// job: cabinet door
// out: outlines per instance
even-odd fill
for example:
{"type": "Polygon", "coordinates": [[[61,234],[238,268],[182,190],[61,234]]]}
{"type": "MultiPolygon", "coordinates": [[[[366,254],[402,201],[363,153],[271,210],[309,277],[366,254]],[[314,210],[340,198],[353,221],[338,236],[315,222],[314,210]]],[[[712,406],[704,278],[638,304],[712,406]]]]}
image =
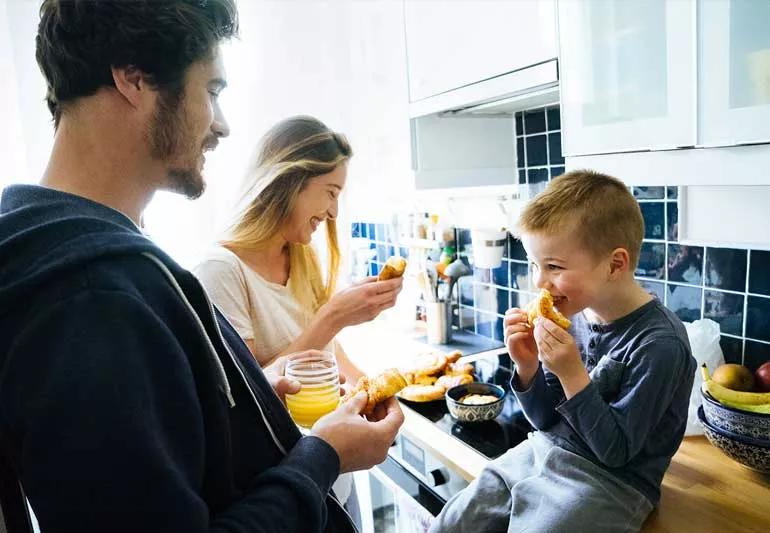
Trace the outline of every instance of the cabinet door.
{"type": "Polygon", "coordinates": [[[695,0],[559,0],[558,5],[563,142],[563,153],[567,156],[693,146],[695,142],[695,107],[694,46],[695,0]]]}
{"type": "Polygon", "coordinates": [[[699,118],[699,143],[706,146],[732,145],[759,142],[770,142],[770,2],[766,0],[744,0],[704,1],[699,1],[699,85],[701,102],[699,118]]]}
{"type": "Polygon", "coordinates": [[[548,60],[556,58],[555,0],[405,0],[405,28],[410,91],[410,101],[415,101],[548,60]]]}

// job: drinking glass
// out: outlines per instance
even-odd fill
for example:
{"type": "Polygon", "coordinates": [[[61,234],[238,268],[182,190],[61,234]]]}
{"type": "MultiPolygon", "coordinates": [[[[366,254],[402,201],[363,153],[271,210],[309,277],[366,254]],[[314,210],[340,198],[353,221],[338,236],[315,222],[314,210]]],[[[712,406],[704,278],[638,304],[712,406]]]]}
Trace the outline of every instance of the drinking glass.
{"type": "Polygon", "coordinates": [[[339,403],[340,395],[339,372],[334,354],[324,351],[314,351],[292,354],[287,357],[285,372],[286,376],[297,381],[301,384],[301,390],[296,394],[286,394],[286,405],[295,423],[304,428],[310,428],[321,417],[335,409],[339,403]]]}

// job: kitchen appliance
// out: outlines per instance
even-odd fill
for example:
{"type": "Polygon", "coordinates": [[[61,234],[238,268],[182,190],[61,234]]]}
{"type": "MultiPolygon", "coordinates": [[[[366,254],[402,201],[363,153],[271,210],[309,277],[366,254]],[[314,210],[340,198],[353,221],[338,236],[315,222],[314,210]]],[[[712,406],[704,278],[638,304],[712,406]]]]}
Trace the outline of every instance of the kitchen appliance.
{"type": "MultiPolygon", "coordinates": [[[[400,435],[390,450],[386,461],[369,471],[356,473],[356,484],[362,513],[364,533],[414,533],[426,531],[432,518],[439,513],[446,501],[469,484],[459,472],[410,438],[400,435]]],[[[432,422],[442,431],[456,438],[473,450],[492,460],[527,438],[527,434],[532,430],[510,389],[511,363],[507,354],[497,350],[461,359],[461,361],[473,363],[477,380],[499,385],[507,391],[501,413],[496,419],[479,423],[463,424],[450,417],[445,400],[423,403],[401,401],[404,409],[411,409],[432,422]]]]}

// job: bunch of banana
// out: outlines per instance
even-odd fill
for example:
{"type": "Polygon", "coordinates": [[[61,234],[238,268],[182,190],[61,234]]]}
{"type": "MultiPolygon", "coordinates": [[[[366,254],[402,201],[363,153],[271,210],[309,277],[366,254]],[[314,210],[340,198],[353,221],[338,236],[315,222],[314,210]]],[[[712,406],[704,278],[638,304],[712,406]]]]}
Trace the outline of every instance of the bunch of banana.
{"type": "Polygon", "coordinates": [[[746,411],[770,414],[770,392],[761,393],[737,391],[729,389],[711,380],[708,369],[704,363],[701,367],[703,379],[702,390],[721,403],[727,406],[746,411]]]}

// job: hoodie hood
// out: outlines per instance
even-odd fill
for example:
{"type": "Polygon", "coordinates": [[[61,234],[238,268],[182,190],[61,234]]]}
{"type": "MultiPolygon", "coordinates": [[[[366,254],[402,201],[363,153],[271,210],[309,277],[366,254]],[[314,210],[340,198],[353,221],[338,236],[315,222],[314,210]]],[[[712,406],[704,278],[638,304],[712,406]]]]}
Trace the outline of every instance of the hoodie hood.
{"type": "Polygon", "coordinates": [[[125,215],[104,205],[72,194],[34,185],[12,185],[4,188],[0,204],[0,303],[0,310],[7,309],[12,302],[19,301],[30,291],[62,271],[76,268],[96,258],[113,255],[151,253],[176,271],[179,267],[149,239],[143,235],[140,229],[125,215]]]}

